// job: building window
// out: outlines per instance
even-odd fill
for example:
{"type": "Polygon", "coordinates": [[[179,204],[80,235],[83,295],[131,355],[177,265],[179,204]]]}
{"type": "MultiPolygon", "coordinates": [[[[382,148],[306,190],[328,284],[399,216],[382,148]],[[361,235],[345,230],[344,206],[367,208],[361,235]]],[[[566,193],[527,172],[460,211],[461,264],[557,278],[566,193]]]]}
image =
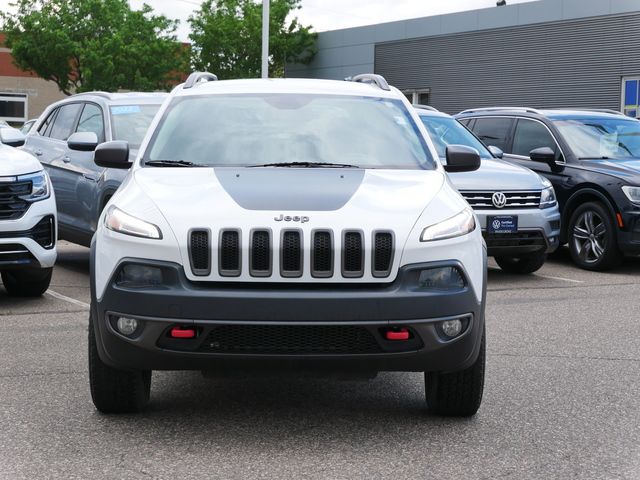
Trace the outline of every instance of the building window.
{"type": "Polygon", "coordinates": [[[625,115],[635,118],[640,117],[640,77],[624,77],[622,85],[622,110],[625,115]]]}
{"type": "Polygon", "coordinates": [[[27,120],[28,109],[27,108],[27,94],[4,93],[0,92],[0,120],[11,122],[23,122],[27,120]]]}
{"type": "Polygon", "coordinates": [[[411,104],[429,105],[430,97],[430,89],[426,88],[427,89],[415,89],[405,90],[402,92],[406,97],[411,104]]]}

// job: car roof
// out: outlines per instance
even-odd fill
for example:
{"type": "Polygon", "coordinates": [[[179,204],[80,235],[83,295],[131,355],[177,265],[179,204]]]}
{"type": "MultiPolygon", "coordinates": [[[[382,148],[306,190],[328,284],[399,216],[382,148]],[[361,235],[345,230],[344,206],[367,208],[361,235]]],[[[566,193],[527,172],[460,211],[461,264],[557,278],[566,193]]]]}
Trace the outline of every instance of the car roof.
{"type": "Polygon", "coordinates": [[[425,117],[452,118],[452,116],[443,112],[438,111],[432,107],[421,105],[413,105],[414,109],[420,117],[425,117]]]}
{"type": "Polygon", "coordinates": [[[621,113],[614,110],[602,109],[581,109],[577,108],[551,109],[538,109],[527,107],[488,107],[486,108],[479,108],[466,110],[456,115],[456,117],[498,116],[505,115],[515,115],[533,118],[545,117],[551,119],[575,119],[584,118],[621,119],[623,116],[625,119],[634,120],[630,117],[626,117],[621,113]]]}
{"type": "Polygon", "coordinates": [[[100,99],[109,103],[120,103],[131,102],[157,104],[162,103],[169,93],[164,92],[119,92],[113,93],[97,91],[85,92],[74,95],[64,100],[85,98],[100,99]]]}
{"type": "Polygon", "coordinates": [[[382,89],[374,84],[348,81],[286,78],[288,79],[251,79],[212,81],[196,83],[192,88],[175,87],[174,96],[188,96],[214,94],[261,93],[290,93],[330,95],[344,95],[396,99],[402,96],[394,87],[389,90],[382,89]]]}

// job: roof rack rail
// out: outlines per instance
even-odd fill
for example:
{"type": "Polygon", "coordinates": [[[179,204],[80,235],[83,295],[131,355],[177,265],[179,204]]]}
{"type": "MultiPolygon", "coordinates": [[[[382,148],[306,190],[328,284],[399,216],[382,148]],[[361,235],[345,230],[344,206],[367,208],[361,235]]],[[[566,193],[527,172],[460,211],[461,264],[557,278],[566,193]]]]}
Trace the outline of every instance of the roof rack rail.
{"type": "Polygon", "coordinates": [[[207,72],[192,72],[184,83],[183,89],[189,89],[193,87],[197,84],[201,82],[205,82],[218,81],[218,77],[214,74],[207,72]]]}
{"type": "Polygon", "coordinates": [[[549,110],[567,110],[582,111],[589,112],[606,113],[618,115],[625,115],[620,111],[612,109],[600,108],[590,108],[578,107],[580,108],[572,107],[565,108],[553,108],[549,110]]]}
{"type": "Polygon", "coordinates": [[[420,109],[438,112],[439,110],[434,107],[429,105],[419,104],[413,104],[412,106],[415,108],[420,109]]]}
{"type": "Polygon", "coordinates": [[[386,91],[390,91],[390,88],[386,80],[382,75],[369,73],[364,73],[366,74],[361,74],[350,77],[345,78],[346,81],[356,82],[360,83],[375,84],[379,88],[386,91]]]}
{"type": "Polygon", "coordinates": [[[77,93],[72,96],[77,97],[75,96],[91,95],[101,97],[109,99],[111,98],[111,94],[107,92],[101,91],[89,91],[87,92],[83,92],[77,93]]]}
{"type": "Polygon", "coordinates": [[[482,108],[478,108],[468,109],[461,112],[458,114],[475,113],[483,112],[508,111],[518,111],[530,113],[541,114],[541,112],[535,108],[525,107],[486,107],[482,108]]]}

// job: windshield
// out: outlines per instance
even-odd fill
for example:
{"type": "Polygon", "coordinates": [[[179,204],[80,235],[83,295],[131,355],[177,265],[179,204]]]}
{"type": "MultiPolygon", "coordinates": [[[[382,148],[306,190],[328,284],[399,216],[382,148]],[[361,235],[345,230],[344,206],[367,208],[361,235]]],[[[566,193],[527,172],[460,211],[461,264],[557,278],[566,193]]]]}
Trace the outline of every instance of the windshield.
{"type": "Polygon", "coordinates": [[[138,149],[140,146],[149,126],[160,106],[159,104],[143,105],[114,105],[110,107],[112,131],[114,140],[123,140],[128,142],[131,149],[138,149]]]}
{"type": "Polygon", "coordinates": [[[571,119],[554,120],[554,123],[572,149],[577,158],[630,158],[640,157],[640,122],[636,120],[620,118],[575,118],[571,119]]]}
{"type": "Polygon", "coordinates": [[[432,141],[441,160],[446,160],[446,147],[449,145],[462,145],[474,148],[479,152],[481,159],[489,159],[494,158],[483,144],[465,127],[453,118],[447,117],[425,116],[420,117],[432,141]]]}
{"type": "Polygon", "coordinates": [[[404,104],[399,100],[364,97],[276,93],[271,94],[187,96],[174,99],[157,128],[146,155],[145,161],[190,162],[199,166],[244,166],[278,164],[297,162],[345,164],[363,168],[415,169],[434,169],[435,165],[425,143],[404,104]]]}

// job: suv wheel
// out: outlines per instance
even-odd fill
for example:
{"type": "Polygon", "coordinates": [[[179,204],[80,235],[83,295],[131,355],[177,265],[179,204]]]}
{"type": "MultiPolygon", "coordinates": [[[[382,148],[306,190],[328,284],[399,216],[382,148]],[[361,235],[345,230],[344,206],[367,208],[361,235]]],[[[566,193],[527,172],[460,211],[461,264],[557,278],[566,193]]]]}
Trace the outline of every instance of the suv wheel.
{"type": "Polygon", "coordinates": [[[93,324],[95,320],[92,313],[89,320],[88,347],[89,370],[91,397],[96,408],[103,413],[132,413],[139,412],[145,408],[149,400],[152,372],[148,370],[122,370],[113,368],[103,363],[99,356],[93,324]]]}
{"type": "Polygon", "coordinates": [[[483,393],[485,372],[485,335],[483,331],[479,354],[473,365],[464,370],[451,373],[439,373],[425,372],[425,391],[428,410],[436,415],[465,417],[472,416],[477,412],[481,403],[483,393]]]}
{"type": "Polygon", "coordinates": [[[615,226],[608,210],[604,205],[598,202],[588,202],[576,208],[571,217],[568,228],[568,242],[572,259],[579,267],[589,270],[602,271],[613,267],[620,262],[621,256],[618,250],[615,226]]]}
{"type": "Polygon", "coordinates": [[[546,253],[537,254],[537,255],[522,257],[512,257],[502,256],[494,257],[497,263],[503,271],[510,273],[521,274],[530,274],[540,269],[544,264],[547,257],[546,253]]]}
{"type": "Polygon", "coordinates": [[[41,296],[49,287],[52,276],[53,268],[31,268],[27,269],[1,272],[2,281],[7,292],[10,296],[25,297],[34,297],[41,296]]]}

